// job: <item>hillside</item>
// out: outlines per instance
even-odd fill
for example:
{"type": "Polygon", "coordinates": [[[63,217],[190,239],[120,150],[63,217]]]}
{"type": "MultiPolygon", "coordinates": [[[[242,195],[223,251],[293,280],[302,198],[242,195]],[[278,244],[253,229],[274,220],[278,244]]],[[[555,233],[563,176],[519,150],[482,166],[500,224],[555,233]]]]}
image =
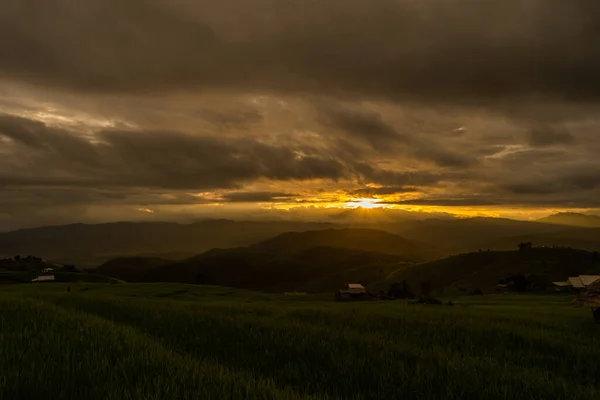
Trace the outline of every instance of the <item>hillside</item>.
{"type": "Polygon", "coordinates": [[[421,261],[431,258],[432,249],[417,242],[408,240],[398,235],[392,234],[379,230],[356,228],[352,229],[330,229],[318,231],[300,232],[288,232],[248,247],[249,251],[274,254],[292,254],[315,247],[332,247],[336,248],[396,255],[407,261],[421,261]]]}
{"type": "MultiPolygon", "coordinates": [[[[521,235],[538,235],[566,230],[564,226],[525,221],[519,221],[507,219],[491,218],[467,218],[451,220],[434,219],[375,225],[375,228],[400,235],[408,240],[434,244],[437,249],[445,251],[444,256],[464,252],[470,252],[489,248],[490,244],[521,235]]],[[[519,242],[514,242],[510,245],[514,246],[519,242]]]]}
{"type": "Polygon", "coordinates": [[[118,259],[102,265],[96,272],[135,282],[169,282],[196,283],[227,286],[266,291],[333,291],[345,283],[353,281],[369,284],[380,280],[401,266],[422,259],[419,247],[398,236],[379,231],[365,230],[341,229],[298,233],[287,233],[248,247],[224,250],[216,249],[183,261],[158,265],[137,259],[118,259]],[[401,255],[403,251],[411,252],[407,255],[401,255]]]}
{"type": "Polygon", "coordinates": [[[458,255],[435,261],[407,266],[396,271],[386,278],[385,285],[406,280],[416,289],[424,282],[428,282],[436,293],[453,294],[470,292],[474,290],[480,290],[488,293],[493,292],[495,285],[501,280],[517,275],[522,274],[536,280],[541,286],[548,285],[553,281],[566,280],[567,277],[587,273],[600,273],[600,258],[597,253],[580,250],[560,248],[534,248],[526,251],[484,251],[458,255]]]}
{"type": "Polygon", "coordinates": [[[161,267],[169,265],[173,263],[173,261],[159,258],[129,257],[119,257],[105,263],[92,271],[99,274],[116,277],[128,282],[144,281],[143,277],[147,274],[161,267]]]}
{"type": "Polygon", "coordinates": [[[591,227],[600,228],[600,216],[596,215],[590,215],[578,213],[557,213],[544,218],[538,220],[538,222],[550,224],[563,225],[582,227],[591,227]]]}
{"type": "Polygon", "coordinates": [[[600,251],[600,228],[568,228],[562,225],[560,230],[542,233],[526,235],[522,235],[504,238],[489,243],[483,247],[498,250],[511,250],[515,248],[515,244],[523,242],[531,242],[537,246],[544,246],[549,247],[553,246],[564,247],[568,247],[592,251],[600,251]]]}
{"type": "Polygon", "coordinates": [[[122,222],[92,225],[77,224],[28,229],[5,233],[0,233],[0,257],[12,256],[16,254],[35,254],[43,258],[84,267],[93,267],[116,257],[127,256],[160,257],[174,260],[187,258],[215,247],[228,248],[248,245],[285,232],[329,229],[335,225],[320,223],[288,222],[210,220],[189,224],[167,223],[136,223],[122,222]]]}

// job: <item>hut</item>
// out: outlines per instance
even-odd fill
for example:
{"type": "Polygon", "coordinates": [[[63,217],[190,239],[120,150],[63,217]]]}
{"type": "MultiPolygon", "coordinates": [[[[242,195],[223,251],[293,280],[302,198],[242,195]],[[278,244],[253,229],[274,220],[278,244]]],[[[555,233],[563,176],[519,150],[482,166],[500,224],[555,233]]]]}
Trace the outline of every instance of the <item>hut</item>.
{"type": "Polygon", "coordinates": [[[596,282],[600,280],[600,275],[580,275],[577,277],[569,277],[567,281],[565,286],[568,286],[578,290],[584,290],[596,282]]]}
{"type": "Polygon", "coordinates": [[[597,281],[588,286],[585,291],[580,294],[572,303],[577,306],[582,306],[591,307],[595,323],[600,325],[600,280],[597,281]]]}
{"type": "Polygon", "coordinates": [[[52,275],[48,275],[46,276],[39,276],[36,278],[32,279],[32,282],[48,282],[55,281],[55,277],[52,275]]]}
{"type": "Polygon", "coordinates": [[[344,300],[365,300],[369,298],[369,296],[365,288],[362,284],[354,283],[347,284],[341,289],[336,294],[335,299],[339,301],[344,300]]]}
{"type": "Polygon", "coordinates": [[[570,290],[572,286],[571,285],[568,281],[559,281],[557,282],[552,282],[554,286],[548,288],[548,291],[561,292],[569,291],[570,290]]]}
{"type": "Polygon", "coordinates": [[[346,284],[346,286],[341,290],[347,293],[354,294],[361,294],[366,293],[366,289],[365,288],[362,284],[354,283],[349,283],[351,284],[346,284]]]}
{"type": "Polygon", "coordinates": [[[507,284],[503,283],[499,283],[494,286],[494,292],[497,293],[504,293],[508,292],[509,289],[507,284]]]}

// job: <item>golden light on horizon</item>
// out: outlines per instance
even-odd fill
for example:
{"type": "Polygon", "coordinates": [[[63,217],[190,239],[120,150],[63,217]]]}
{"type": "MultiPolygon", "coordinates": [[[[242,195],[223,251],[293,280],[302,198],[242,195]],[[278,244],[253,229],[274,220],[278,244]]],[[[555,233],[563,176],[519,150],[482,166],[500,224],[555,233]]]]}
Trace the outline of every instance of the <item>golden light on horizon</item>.
{"type": "Polygon", "coordinates": [[[345,203],[346,207],[357,208],[371,209],[378,208],[385,208],[385,205],[379,203],[380,199],[370,198],[359,198],[357,199],[353,199],[349,202],[345,203]]]}

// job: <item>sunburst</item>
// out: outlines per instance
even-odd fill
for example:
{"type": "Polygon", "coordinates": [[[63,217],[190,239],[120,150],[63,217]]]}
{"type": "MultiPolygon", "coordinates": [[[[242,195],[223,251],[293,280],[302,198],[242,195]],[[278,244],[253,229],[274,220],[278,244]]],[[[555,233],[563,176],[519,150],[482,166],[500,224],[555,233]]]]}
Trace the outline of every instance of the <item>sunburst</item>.
{"type": "Polygon", "coordinates": [[[378,199],[370,198],[360,198],[356,199],[353,199],[345,204],[347,207],[358,208],[368,209],[383,208],[386,206],[382,204],[380,204],[378,199]]]}

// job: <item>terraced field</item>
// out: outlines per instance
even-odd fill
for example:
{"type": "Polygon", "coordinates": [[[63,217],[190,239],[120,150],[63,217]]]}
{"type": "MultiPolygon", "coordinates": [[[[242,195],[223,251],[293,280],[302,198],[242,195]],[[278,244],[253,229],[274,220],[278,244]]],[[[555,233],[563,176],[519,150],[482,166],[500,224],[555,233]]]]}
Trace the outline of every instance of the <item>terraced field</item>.
{"type": "Polygon", "coordinates": [[[571,307],[569,296],[539,296],[499,295],[456,298],[454,307],[410,305],[404,302],[334,303],[329,296],[298,296],[270,295],[216,287],[158,284],[106,284],[76,283],[67,293],[67,284],[13,285],[0,286],[0,399],[46,398],[51,399],[316,399],[600,399],[600,331],[593,323],[589,310],[571,307]]]}

